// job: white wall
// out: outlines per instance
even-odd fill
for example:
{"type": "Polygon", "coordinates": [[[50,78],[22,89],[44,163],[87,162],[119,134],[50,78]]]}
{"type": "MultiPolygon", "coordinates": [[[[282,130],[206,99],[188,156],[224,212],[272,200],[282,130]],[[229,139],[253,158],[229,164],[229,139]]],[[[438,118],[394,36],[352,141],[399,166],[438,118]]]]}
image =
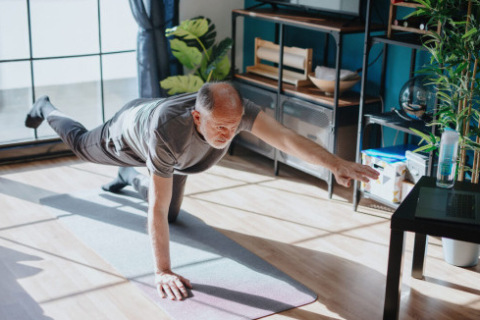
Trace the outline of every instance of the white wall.
{"type": "MultiPolygon", "coordinates": [[[[180,21],[198,16],[203,16],[212,20],[216,27],[217,33],[217,42],[227,37],[231,37],[231,13],[233,9],[244,8],[244,0],[180,0],[179,17],[180,21]]],[[[236,67],[241,68],[243,60],[243,40],[243,19],[237,19],[236,34],[236,51],[235,55],[236,59],[236,67]]]]}

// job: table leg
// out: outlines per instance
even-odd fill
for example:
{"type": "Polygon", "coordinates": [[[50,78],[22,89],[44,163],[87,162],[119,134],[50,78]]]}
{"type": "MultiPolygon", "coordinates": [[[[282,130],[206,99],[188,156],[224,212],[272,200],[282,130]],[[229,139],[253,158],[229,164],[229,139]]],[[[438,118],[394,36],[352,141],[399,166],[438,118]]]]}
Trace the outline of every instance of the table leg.
{"type": "Polygon", "coordinates": [[[412,271],[412,277],[419,279],[423,279],[424,271],[425,264],[424,263],[427,250],[427,235],[423,234],[416,233],[415,238],[413,254],[412,271]]]}
{"type": "Polygon", "coordinates": [[[389,255],[386,286],[383,320],[398,319],[399,305],[400,301],[401,281],[403,262],[404,240],[404,231],[392,229],[390,238],[389,255]]]}

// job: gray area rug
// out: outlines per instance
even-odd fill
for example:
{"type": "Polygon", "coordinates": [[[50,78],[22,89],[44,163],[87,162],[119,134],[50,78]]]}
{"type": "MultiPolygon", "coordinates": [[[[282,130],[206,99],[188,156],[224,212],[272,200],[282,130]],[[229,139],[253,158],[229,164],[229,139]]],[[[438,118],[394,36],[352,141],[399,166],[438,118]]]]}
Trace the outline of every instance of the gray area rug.
{"type": "Polygon", "coordinates": [[[59,195],[41,199],[41,203],[49,208],[68,229],[137,286],[175,320],[220,320],[255,319],[316,301],[316,294],[276,268],[187,212],[182,211],[175,224],[170,225],[170,249],[173,270],[190,280],[193,286],[189,298],[180,302],[160,298],[153,283],[153,260],[149,240],[146,229],[147,219],[147,204],[138,198],[133,197],[133,192],[125,191],[123,195],[93,190],[80,193],[59,195]]]}

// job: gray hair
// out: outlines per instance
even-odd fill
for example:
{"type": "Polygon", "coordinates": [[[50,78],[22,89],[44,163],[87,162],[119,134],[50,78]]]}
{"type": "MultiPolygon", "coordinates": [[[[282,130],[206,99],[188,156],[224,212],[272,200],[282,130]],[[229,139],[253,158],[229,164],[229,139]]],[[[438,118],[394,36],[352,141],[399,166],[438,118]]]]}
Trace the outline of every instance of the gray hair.
{"type": "Polygon", "coordinates": [[[215,101],[214,97],[213,88],[214,85],[223,83],[228,84],[232,87],[234,95],[235,93],[241,104],[243,99],[240,93],[228,82],[209,82],[211,83],[206,83],[202,86],[198,92],[195,105],[195,109],[198,110],[200,108],[210,113],[213,111],[215,105],[215,101]]]}
{"type": "Polygon", "coordinates": [[[214,99],[213,92],[211,87],[213,83],[205,83],[200,89],[197,94],[196,102],[195,105],[195,109],[203,108],[205,110],[209,112],[213,111],[214,103],[214,99]]]}

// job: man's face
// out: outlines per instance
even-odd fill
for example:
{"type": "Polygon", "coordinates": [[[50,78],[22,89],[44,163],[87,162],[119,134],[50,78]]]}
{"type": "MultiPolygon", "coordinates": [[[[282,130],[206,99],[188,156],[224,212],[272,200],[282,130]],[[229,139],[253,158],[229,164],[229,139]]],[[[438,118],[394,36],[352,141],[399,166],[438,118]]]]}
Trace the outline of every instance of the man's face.
{"type": "Polygon", "coordinates": [[[192,111],[192,114],[198,131],[211,146],[217,149],[222,149],[228,146],[234,136],[242,118],[242,110],[227,108],[223,108],[219,107],[214,109],[214,111],[210,113],[205,112],[200,112],[196,110],[192,111]]]}

